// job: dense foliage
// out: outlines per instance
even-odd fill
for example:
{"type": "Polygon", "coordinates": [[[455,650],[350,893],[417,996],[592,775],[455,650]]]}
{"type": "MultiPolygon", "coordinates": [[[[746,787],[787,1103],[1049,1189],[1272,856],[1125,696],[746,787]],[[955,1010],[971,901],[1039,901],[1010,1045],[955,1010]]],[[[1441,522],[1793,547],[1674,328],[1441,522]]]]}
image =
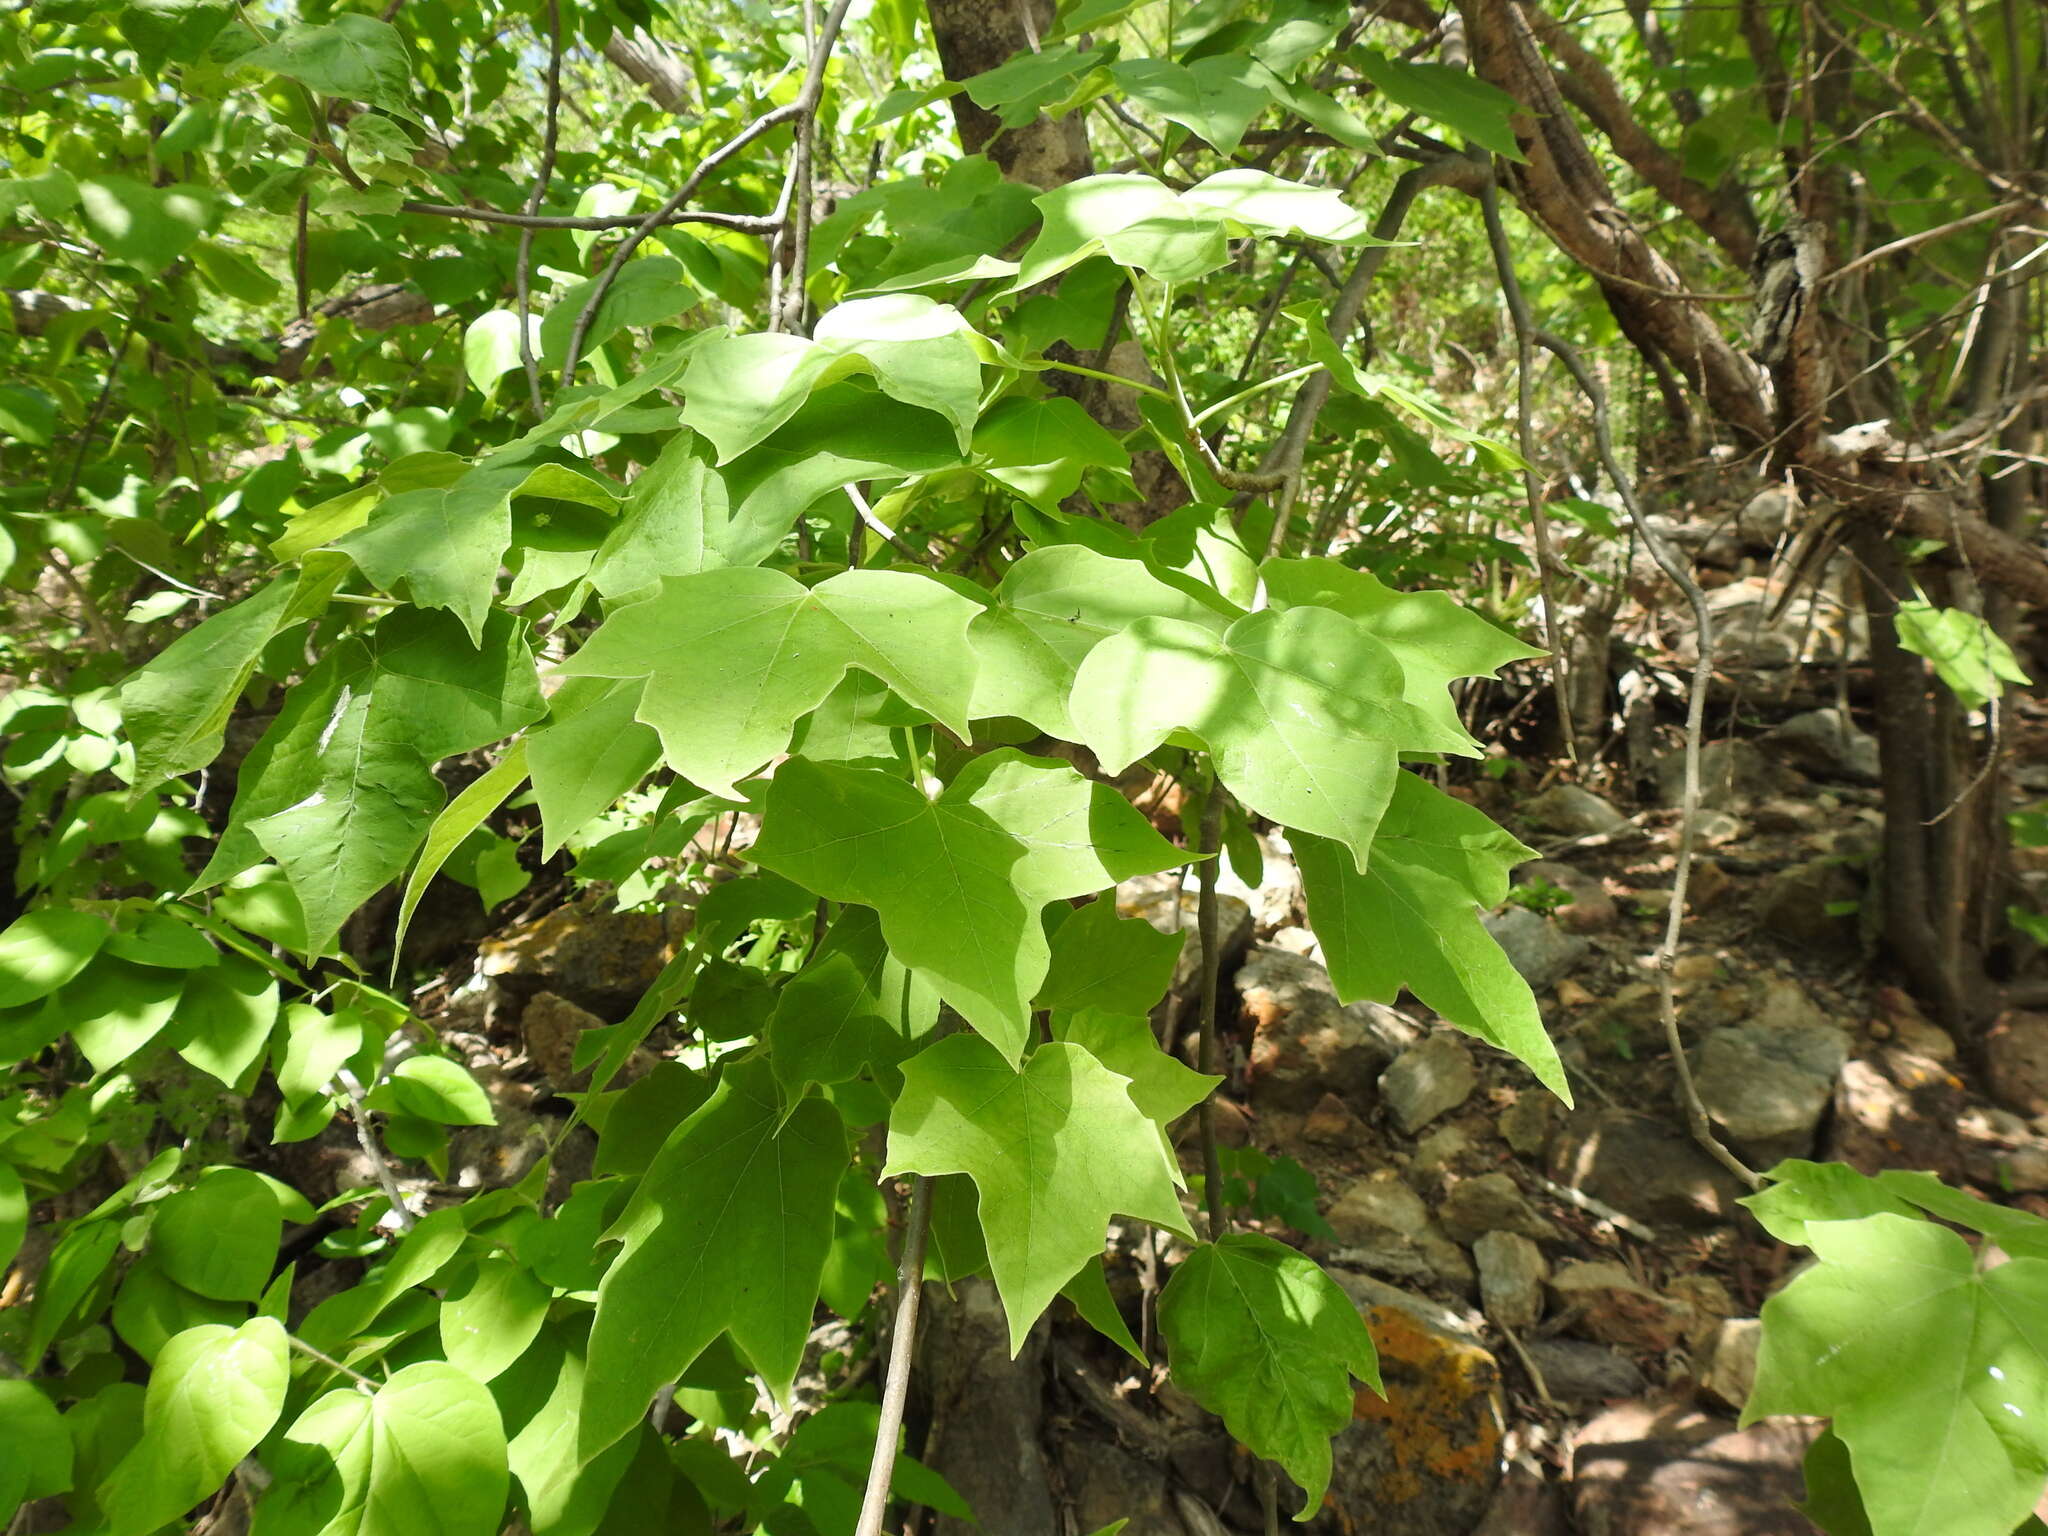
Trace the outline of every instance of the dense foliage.
{"type": "MultiPolygon", "coordinates": [[[[1025,6],[997,51],[948,4],[409,6],[50,0],[0,19],[5,141],[0,536],[11,604],[4,717],[21,909],[0,937],[0,1252],[30,1289],[0,1313],[0,1509],[62,1510],[77,1531],[199,1530],[243,1507],[258,1533],[854,1529],[867,1492],[961,1513],[945,1481],[896,1452],[894,1273],[992,1276],[1015,1344],[1059,1297],[1131,1348],[1101,1275],[1110,1224],[1144,1222],[1179,1240],[1157,1317],[1173,1379],[1317,1505],[1374,1346],[1351,1300],[1295,1248],[1232,1225],[1216,1155],[1186,1174],[1169,1133],[1215,1086],[1216,944],[1202,934],[1200,1072],[1153,1029],[1184,941],[1116,912],[1117,883],[1195,865],[1209,911],[1220,860],[1256,882],[1256,826],[1288,841],[1340,997],[1415,1000],[1570,1094],[1532,993],[1480,922],[1529,850],[1418,766],[1482,757],[1465,680],[1538,670],[1563,598],[1600,588],[1595,546],[1627,537],[1636,496],[1541,495],[1552,468],[1615,476],[1613,447],[1723,443],[1835,498],[1898,498],[1878,457],[1826,442],[1843,412],[1996,441],[2040,315],[2024,304],[1995,363],[1953,321],[1960,291],[1997,325],[2015,227],[2039,213],[2038,25],[1966,7],[1981,93],[1898,7],[1686,8],[1664,22],[1357,12],[1311,0],[1025,6]],[[455,1189],[450,1150],[502,1108],[415,1008],[420,932],[454,880],[498,912],[530,889],[672,915],[673,955],[624,1018],[577,1041],[588,1082],[511,1182],[455,1189]],[[1903,244],[1857,279],[1843,398],[1811,397],[1815,272],[1738,390],[1692,288],[1747,283],[1758,232],[1796,217],[1903,244]],[[1639,361],[1647,409],[1599,430],[1569,373],[1534,378],[1539,329],[1639,361]],[[1498,344],[1513,318],[1525,399],[1445,398],[1404,346],[1498,344]],[[376,1177],[316,1209],[251,1152],[356,1136],[376,1177]],[[788,1412],[822,1305],[878,1368],[788,1412]],[[1875,94],[1892,105],[1852,177],[1815,142],[1875,94]],[[1623,177],[1603,251],[1553,197],[1623,177]],[[1667,263],[1630,220],[1670,203],[1695,222],[1667,263]],[[1603,138],[1597,164],[1565,117],[1538,40],[1603,138]],[[393,1163],[444,1181],[428,1208],[406,1206],[393,1163]],[[1951,422],[1920,413],[1959,374],[1975,380],[1951,422]],[[1181,811],[1147,819],[1124,790],[1150,781],[1181,811]]],[[[1812,1472],[1831,1529],[2004,1534],[2028,1513],[2048,1467],[2046,1224],[1912,1177],[1799,1163],[1753,1198],[1760,1221],[1820,1261],[1771,1302],[1754,1411],[1832,1416],[1812,1472]],[[1946,1221],[1993,1238],[2014,1261],[1987,1273],[1946,1221]]],[[[1898,630],[1987,706],[2018,669],[1947,567],[1898,630]]],[[[1994,493],[1984,512],[1888,513],[1914,561],[1968,544],[1980,572],[2028,552],[1994,493]]],[[[1960,938],[1915,971],[1945,1007],[1963,994],[1960,938]]]]}

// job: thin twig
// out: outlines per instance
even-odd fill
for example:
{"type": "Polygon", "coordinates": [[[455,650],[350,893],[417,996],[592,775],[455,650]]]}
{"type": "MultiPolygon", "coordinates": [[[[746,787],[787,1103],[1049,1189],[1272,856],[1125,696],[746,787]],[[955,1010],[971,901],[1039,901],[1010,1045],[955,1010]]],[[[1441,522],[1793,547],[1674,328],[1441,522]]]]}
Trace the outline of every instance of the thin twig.
{"type": "Polygon", "coordinates": [[[415,1218],[405,1203],[394,1174],[370,1124],[368,1110],[356,1085],[345,1077],[340,1080],[351,1105],[358,1144],[372,1164],[381,1187],[392,1207],[395,1218],[403,1230],[410,1231],[415,1224],[415,1218]]]}
{"type": "Polygon", "coordinates": [[[1596,446],[1603,467],[1622,502],[1634,529],[1660,570],[1686,596],[1697,626],[1697,654],[1685,728],[1684,775],[1679,844],[1665,935],[1657,953],[1661,1017],[1676,1076],[1680,1101],[1694,1139],[1725,1168],[1752,1189],[1761,1188],[1763,1179],[1732,1153],[1714,1133],[1687,1060],[1676,1014],[1675,963],[1682,935],[1685,896],[1693,858],[1700,785],[1700,760],[1706,702],[1713,669],[1712,621],[1704,591],[1645,516],[1630,480],[1624,475],[1614,451],[1606,394],[1572,346],[1550,333],[1538,331],[1532,339],[1562,361],[1593,409],[1596,446]]]}
{"type": "MultiPolygon", "coordinates": [[[[1202,948],[1199,1001],[1199,1062],[1202,1073],[1216,1076],[1219,1056],[1217,1035],[1220,970],[1220,926],[1217,887],[1225,790],[1212,766],[1199,834],[1197,931],[1202,948]]],[[[1204,1194],[1210,1241],[1221,1239],[1227,1229],[1213,1092],[1202,1100],[1199,1115],[1199,1134],[1204,1173],[1204,1194]]]]}
{"type": "Polygon", "coordinates": [[[1569,760],[1576,765],[1581,762],[1568,683],[1568,662],[1554,587],[1554,556],[1547,511],[1534,469],[1533,388],[1535,324],[1519,281],[1500,211],[1496,178],[1490,168],[1480,194],[1481,210],[1501,292],[1511,317],[1517,344],[1517,447],[1522,460],[1521,477],[1531,521],[1546,642],[1559,722],[1569,760]]]}
{"type": "Polygon", "coordinates": [[[881,1536],[883,1519],[886,1513],[906,1402],[920,1306],[925,1253],[931,1218],[931,1180],[922,1175],[914,1175],[898,1277],[897,1307],[891,1336],[877,1432],[856,1536],[881,1536]]]}
{"type": "Polygon", "coordinates": [[[363,1374],[359,1373],[294,1335],[286,1333],[286,1341],[291,1348],[348,1378],[366,1395],[373,1395],[377,1390],[377,1383],[363,1374]]]}
{"type": "MultiPolygon", "coordinates": [[[[789,254],[779,309],[771,318],[771,328],[793,335],[805,335],[807,260],[814,190],[814,156],[816,112],[807,112],[798,119],[792,154],[791,176],[793,187],[792,219],[786,242],[789,254]]],[[[804,33],[807,45],[815,49],[817,20],[815,0],[803,0],[804,33]]]]}
{"type": "Polygon", "coordinates": [[[844,489],[856,512],[860,523],[871,529],[908,561],[916,564],[921,558],[900,535],[878,516],[856,485],[849,484],[844,489]]]}
{"type": "MultiPolygon", "coordinates": [[[[538,230],[609,231],[635,228],[646,221],[639,215],[529,215],[484,206],[454,205],[409,200],[400,204],[401,212],[538,230]]],[[[780,221],[772,215],[750,215],[675,207],[656,221],[655,227],[696,223],[761,235],[777,228],[780,221]]],[[[790,118],[787,108],[778,109],[769,127],[790,118]]]]}
{"type": "MultiPolygon", "coordinates": [[[[621,268],[643,241],[665,222],[671,222],[710,173],[750,143],[785,122],[793,121],[814,111],[822,91],[826,65],[852,0],[834,0],[812,49],[804,82],[797,99],[758,117],[706,157],[670,199],[641,221],[614,251],[575,321],[562,367],[561,392],[566,393],[572,381],[586,335],[621,268]]],[[[789,214],[787,192],[769,227],[778,229],[789,214]]]]}
{"type": "MultiPolygon", "coordinates": [[[[557,157],[563,47],[558,0],[547,0],[550,52],[547,70],[544,140],[541,157],[524,212],[530,217],[537,214],[548,189],[557,157]]],[[[530,403],[536,418],[545,414],[538,361],[534,353],[530,331],[531,301],[531,260],[536,229],[529,224],[521,229],[515,271],[519,353],[529,388],[530,403]]]]}

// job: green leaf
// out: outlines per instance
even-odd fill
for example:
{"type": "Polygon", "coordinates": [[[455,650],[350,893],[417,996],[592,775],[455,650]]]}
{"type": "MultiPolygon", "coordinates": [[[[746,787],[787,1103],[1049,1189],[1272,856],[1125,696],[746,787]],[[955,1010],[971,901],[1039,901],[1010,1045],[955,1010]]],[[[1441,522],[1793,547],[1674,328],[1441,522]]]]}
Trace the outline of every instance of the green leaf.
{"type": "Polygon", "coordinates": [[[1197,1072],[1158,1048],[1149,1019],[1086,1009],[1055,1020],[1054,1038],[1083,1047],[1107,1069],[1129,1080],[1128,1093],[1135,1106],[1158,1126],[1160,1141],[1177,1184],[1181,1179],[1167,1128],[1199,1103],[1225,1079],[1197,1072]]]}
{"type": "Polygon", "coordinates": [[[114,1221],[90,1219],[67,1230],[56,1244],[37,1281],[24,1360],[33,1363],[40,1362],[50,1343],[60,1335],[107,1269],[119,1244],[121,1224],[114,1221]]]}
{"type": "Polygon", "coordinates": [[[441,758],[488,745],[537,720],[543,712],[530,653],[518,621],[493,612],[476,647],[447,615],[405,608],[384,618],[365,636],[342,641],[287,697],[282,711],[241,769],[229,826],[198,884],[203,888],[235,875],[269,853],[283,868],[304,911],[309,947],[317,953],[359,904],[403,872],[444,798],[430,766],[441,758]]]}
{"type": "Polygon", "coordinates": [[[572,501],[608,512],[615,505],[611,493],[591,478],[559,465],[523,463],[526,450],[514,447],[480,463],[452,485],[404,490],[378,505],[367,524],[336,540],[333,546],[347,554],[368,579],[387,592],[408,597],[423,608],[445,608],[460,618],[474,646],[483,647],[486,618],[512,536],[511,502],[515,496],[538,496],[572,501]]]}
{"type": "Polygon", "coordinates": [[[707,461],[700,439],[686,429],[672,435],[655,461],[632,482],[622,518],[605,539],[593,561],[589,577],[593,589],[610,600],[655,587],[663,577],[690,575],[731,562],[721,553],[731,518],[725,483],[707,461]]]}
{"type": "Polygon", "coordinates": [[[1086,1263],[1060,1290],[1074,1305],[1085,1321],[1147,1369],[1152,1364],[1132,1334],[1109,1291],[1102,1259],[1098,1256],[1094,1261],[1086,1263]]]}
{"type": "Polygon", "coordinates": [[[1522,108],[1514,97],[1467,71],[1436,63],[1413,63],[1390,59],[1374,50],[1359,54],[1359,69],[1391,102],[1464,134],[1469,140],[1512,161],[1525,162],[1511,126],[1511,117],[1522,108]]]}
{"type": "Polygon", "coordinates": [[[1260,570],[1274,608],[1323,607],[1346,615],[1389,648],[1402,666],[1404,699],[1447,733],[1465,733],[1447,684],[1459,678],[1493,676],[1502,666],[1546,654],[1496,627],[1440,591],[1399,592],[1384,585],[1368,571],[1354,571],[1331,560],[1268,560],[1260,570]]]}
{"type": "Polygon", "coordinates": [[[505,1434],[500,1412],[485,1388],[452,1365],[425,1360],[400,1369],[372,1395],[349,1389],[331,1391],[314,1402],[285,1432],[271,1461],[276,1481],[257,1508],[251,1536],[491,1536],[502,1526],[509,1481],[505,1434]]]}
{"type": "Polygon", "coordinates": [[[428,886],[459,845],[478,829],[527,778],[527,742],[522,739],[513,743],[498,762],[456,796],[433,821],[405,888],[392,945],[394,968],[411,919],[428,886]]]}
{"type": "Polygon", "coordinates": [[[550,719],[526,738],[528,763],[542,820],[542,855],[548,858],[582,827],[611,807],[619,797],[640,784],[661,759],[661,738],[635,717],[646,685],[644,679],[571,678],[552,696],[550,719]]]}
{"type": "Polygon", "coordinates": [[[1130,455],[1113,435],[1096,423],[1076,401],[1063,397],[1035,400],[1013,397],[1000,401],[976,425],[972,440],[972,462],[985,476],[1049,514],[1058,513],[1060,501],[1077,491],[1088,468],[1128,471],[1130,455]]]}
{"type": "Polygon", "coordinates": [[[44,908],[24,914],[0,934],[0,1008],[15,1008],[40,999],[77,976],[111,934],[107,923],[94,915],[57,908],[44,908]]]}
{"type": "Polygon", "coordinates": [[[1105,254],[1122,266],[1144,271],[1165,283],[1189,283],[1227,264],[1228,254],[1223,218],[1208,210],[1193,208],[1159,182],[1148,176],[1118,174],[1084,177],[1051,190],[1035,200],[1042,213],[1041,229],[1021,258],[1019,274],[1004,294],[1021,294],[1096,254],[1105,254]]]}
{"type": "Polygon", "coordinates": [[[51,441],[57,426],[57,410],[55,402],[40,390],[16,386],[0,386],[0,433],[32,446],[47,446],[51,441]]]}
{"type": "Polygon", "coordinates": [[[924,979],[888,951],[876,913],[864,906],[844,910],[804,969],[781,988],[765,1034],[778,1083],[786,1099],[794,1103],[808,1083],[831,1084],[847,1081],[869,1066],[885,1081],[937,1022],[938,996],[924,979]]]}
{"type": "Polygon", "coordinates": [[[966,450],[979,404],[981,345],[959,311],[918,294],[899,293],[845,302],[826,312],[810,339],[778,333],[721,337],[702,345],[692,355],[682,385],[686,398],[682,420],[715,445],[720,465],[760,443],[795,413],[813,391],[856,372],[870,373],[885,394],[908,405],[934,411],[952,423],[962,452],[966,450]]]}
{"type": "MultiPolygon", "coordinates": [[[[511,310],[493,309],[483,313],[470,323],[464,332],[463,357],[465,372],[476,389],[487,398],[493,394],[496,384],[505,374],[523,366],[520,349],[520,322],[518,312],[511,310]]],[[[537,357],[539,351],[538,330],[529,330],[530,346],[537,357]]]]}
{"type": "Polygon", "coordinates": [[[104,1072],[130,1058],[163,1030],[174,1014],[186,982],[185,972],[132,964],[105,956],[58,992],[49,1005],[65,1014],[73,1041],[97,1073],[104,1072]]]}
{"type": "Polygon", "coordinates": [[[670,1136],[609,1236],[624,1239],[623,1251],[604,1276],[591,1335],[579,1438],[581,1460],[587,1461],[632,1429],[659,1388],[677,1377],[724,1330],[778,1396],[785,1394],[799,1364],[831,1235],[834,1194],[848,1156],[846,1132],[836,1112],[820,1098],[805,1098],[785,1120],[767,1061],[728,1067],[713,1095],[670,1136]]]}
{"type": "MultiPolygon", "coordinates": [[[[683,263],[667,255],[645,255],[628,261],[608,288],[583,338],[581,357],[587,357],[623,328],[652,326],[677,315],[697,304],[697,291],[688,279],[683,263]]],[[[559,296],[540,324],[543,359],[552,367],[561,367],[577,320],[598,290],[599,279],[593,278],[569,288],[559,296]]]]}
{"type": "Polygon", "coordinates": [[[1353,1376],[1380,1391],[1376,1349],[1355,1305],[1320,1267],[1297,1251],[1260,1234],[1236,1233],[1197,1248],[1174,1272],[1159,1302],[1159,1320],[1174,1380],[1206,1407],[1222,1416],[1231,1434],[1255,1454],[1279,1462],[1306,1494],[1299,1521],[1320,1507],[1331,1473],[1330,1438],[1353,1421],[1353,1376]]]}
{"type": "Polygon", "coordinates": [[[0,1161],[0,1270],[6,1269],[18,1254],[26,1234],[29,1208],[25,1190],[19,1174],[11,1164],[0,1161]]]}
{"type": "Polygon", "coordinates": [[[778,571],[734,567],[663,579],[659,595],[620,608],[560,670],[570,676],[649,679],[635,715],[660,733],[666,759],[684,778],[723,798],[741,798],[734,781],[786,748],[798,717],[821,704],[848,669],[856,667],[882,680],[908,702],[964,737],[974,670],[965,635],[976,605],[926,575],[892,571],[850,570],[809,589],[778,571]]]}
{"type": "Polygon", "coordinates": [[[1778,1413],[1826,1415],[1849,1450],[1874,1536],[2004,1536],[2034,1507],[2048,1468],[2041,1426],[2048,1418],[2048,1261],[2026,1257],[1985,1270],[1960,1236],[1935,1223],[1884,1213],[1849,1221],[1808,1221],[1805,1234],[1819,1262],[1765,1302],[1756,1383],[1743,1415],[1745,1424],[1778,1413]]]}
{"type": "Polygon", "coordinates": [[[340,1010],[329,1013],[305,1004],[291,1004],[284,1011],[285,1054],[274,1070],[278,1087],[289,1102],[299,1102],[324,1093],[340,1067],[363,1047],[363,1020],[352,1011],[340,1010]]]}
{"type": "Polygon", "coordinates": [[[206,1323],[234,1327],[249,1316],[246,1302],[218,1300],[202,1296],[172,1281],[154,1258],[146,1256],[127,1268],[113,1303],[111,1318],[120,1339],[145,1360],[153,1362],[172,1337],[206,1323]]]}
{"type": "Polygon", "coordinates": [[[262,1054],[269,1040],[278,1012],[278,982],[269,971],[236,955],[226,955],[219,965],[191,973],[182,996],[171,1041],[182,1058],[233,1091],[262,1054]]]}
{"type": "Polygon", "coordinates": [[[1768,1186],[1740,1200],[1773,1238],[1788,1244],[1807,1246],[1807,1221],[1846,1221],[1884,1212],[1912,1217],[1914,1206],[1879,1182],[1842,1163],[1818,1163],[1789,1158],[1767,1172],[1768,1186]]]}
{"type": "Polygon", "coordinates": [[[211,1171],[195,1186],[162,1201],[151,1229],[151,1250],[169,1279],[200,1295],[219,1300],[254,1302],[262,1293],[276,1262],[283,1220],[276,1195],[266,1181],[247,1169],[225,1168],[211,1171]]]}
{"type": "Polygon", "coordinates": [[[1396,781],[1401,751],[1473,753],[1463,729],[1449,730],[1404,700],[1402,667],[1392,651],[1360,624],[1326,608],[1253,612],[1221,634],[1179,620],[1147,618],[1095,647],[1077,673],[1071,708],[1080,738],[1111,772],[1119,771],[1179,733],[1196,738],[1211,752],[1222,781],[1250,808],[1287,825],[1345,842],[1362,868],[1396,781]]]}
{"type": "Polygon", "coordinates": [[[877,908],[888,947],[899,959],[927,974],[943,997],[1014,1062],[1028,1041],[1029,1004],[1046,975],[1049,953],[1040,915],[1046,903],[1090,893],[1136,875],[1171,867],[1182,856],[1107,785],[1090,784],[1067,765],[1004,749],[972,759],[935,802],[892,774],[791,760],[778,769],[769,789],[762,833],[751,852],[755,861],[830,899],[877,908]]]}
{"type": "Polygon", "coordinates": [[[1187,933],[1161,933],[1145,921],[1119,919],[1114,895],[1106,895],[1067,915],[1052,932],[1048,973],[1036,999],[1037,1007],[1066,1012],[1088,1009],[1143,1017],[1158,1003],[1168,987],[1188,937],[1187,933]]]}
{"type": "Polygon", "coordinates": [[[441,1308],[438,1332],[447,1361],[479,1382],[491,1382],[517,1360],[537,1336],[545,1320],[553,1290],[517,1262],[494,1256],[480,1259],[466,1281],[449,1291],[441,1308]]]}
{"type": "Polygon", "coordinates": [[[1224,155],[1234,155],[1250,122],[1272,102],[1268,94],[1250,81],[1251,61],[1237,55],[1209,55],[1187,66],[1161,59],[1126,60],[1109,66],[1109,74],[1131,99],[1163,117],[1187,127],[1224,155]]]}
{"type": "Polygon", "coordinates": [[[217,206],[214,194],[201,188],[178,185],[153,187],[125,176],[105,176],[80,181],[79,198],[88,232],[106,254],[153,277],[178,258],[211,223],[217,206]]]}
{"type": "Polygon", "coordinates": [[[288,26],[276,39],[241,56],[239,64],[264,68],[296,80],[322,95],[363,102],[415,122],[419,120],[411,105],[412,65],[399,32],[387,23],[363,14],[342,12],[325,24],[288,26]]]}
{"type": "Polygon", "coordinates": [[[497,1122],[490,1100],[476,1080],[458,1063],[440,1056],[411,1056],[398,1064],[384,1083],[379,1084],[365,1101],[370,1107],[405,1114],[444,1125],[492,1125],[497,1122]]]}
{"type": "Polygon", "coordinates": [[[147,1536],[216,1491],[236,1466],[270,1431],[282,1409],[289,1380],[286,1332],[274,1318],[256,1317],[236,1329],[214,1323],[187,1330],[168,1341],[156,1356],[144,1405],[142,1438],[114,1469],[97,1494],[114,1536],[147,1536]]]}
{"type": "Polygon", "coordinates": [[[904,1087],[891,1114],[885,1178],[911,1172],[933,1176],[963,1172],[974,1181],[991,1270],[1007,1315],[1013,1356],[1038,1317],[1080,1268],[1101,1255],[1108,1221],[1120,1213],[1187,1235],[1188,1229],[1155,1125],[1131,1103],[1127,1079],[1113,1073],[1077,1044],[1041,1044],[1019,1072],[990,1041],[962,1033],[937,1042],[903,1065],[904,1087]]]}
{"type": "Polygon", "coordinates": [[[9,1448],[4,1462],[0,1462],[0,1522],[12,1524],[18,1505],[60,1494],[72,1488],[74,1446],[67,1425],[48,1396],[30,1381],[0,1380],[0,1444],[9,1448]]]}
{"type": "Polygon", "coordinates": [[[1289,840],[1300,866],[1310,915],[1340,1000],[1392,1003],[1404,986],[1448,1021],[1517,1057],[1566,1103],[1571,1103],[1569,1086],[1531,989],[1481,922],[1480,909],[1496,907],[1507,895],[1510,868],[1535,855],[1481,812],[1444,794],[1415,774],[1402,772],[1371,848],[1371,862],[1361,874],[1347,849],[1335,841],[1290,831],[1289,840]]]}
{"type": "Polygon", "coordinates": [[[1991,700],[2002,696],[2006,681],[2024,686],[2031,683],[2007,644],[1983,617],[1958,607],[1939,608],[1919,598],[1901,600],[1894,621],[1899,642],[1904,649],[1930,660],[1937,675],[1969,710],[1983,710],[1991,700]]]}
{"type": "MultiPolygon", "coordinates": [[[[584,1330],[557,1324],[534,1347],[497,1387],[501,1402],[520,1389],[540,1399],[539,1407],[514,1433],[508,1449],[511,1474],[517,1480],[533,1536],[589,1536],[597,1530],[641,1441],[629,1433],[587,1464],[579,1462],[577,1440],[581,1401],[586,1377],[584,1330]]],[[[719,1447],[712,1452],[723,1462],[726,1453],[719,1447]]]]}
{"type": "Polygon", "coordinates": [[[996,593],[996,604],[975,617],[970,635],[981,662],[970,711],[976,718],[1015,715],[1062,739],[1076,739],[1068,703],[1079,667],[1098,644],[1147,617],[1172,619],[1222,632],[1236,613],[1218,597],[1205,599],[1170,584],[1149,566],[1134,560],[1112,558],[1076,543],[1036,548],[1010,567],[996,593]]]}

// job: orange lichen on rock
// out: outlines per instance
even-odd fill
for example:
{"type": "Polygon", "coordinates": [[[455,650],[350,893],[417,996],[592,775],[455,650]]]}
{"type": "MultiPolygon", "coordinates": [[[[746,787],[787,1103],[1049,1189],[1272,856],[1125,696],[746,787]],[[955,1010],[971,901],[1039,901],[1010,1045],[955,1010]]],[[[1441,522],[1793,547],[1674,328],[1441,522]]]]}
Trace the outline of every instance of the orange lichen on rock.
{"type": "Polygon", "coordinates": [[[1397,1503],[1415,1499],[1427,1489],[1447,1481],[1491,1485],[1498,1472],[1502,1434],[1495,1394],[1499,1375],[1493,1358],[1484,1349],[1427,1329],[1403,1309],[1377,1305],[1366,1310],[1365,1317],[1378,1350],[1386,1397],[1361,1387],[1355,1398],[1355,1418],[1383,1425],[1389,1463],[1380,1479],[1382,1496],[1397,1503]]]}

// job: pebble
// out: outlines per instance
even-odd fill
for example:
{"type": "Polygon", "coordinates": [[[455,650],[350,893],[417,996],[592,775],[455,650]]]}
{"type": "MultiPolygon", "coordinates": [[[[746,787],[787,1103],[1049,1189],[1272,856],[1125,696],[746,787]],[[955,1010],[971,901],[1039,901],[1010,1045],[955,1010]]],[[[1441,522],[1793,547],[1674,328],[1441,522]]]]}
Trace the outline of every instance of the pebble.
{"type": "Polygon", "coordinates": [[[1412,1135],[1439,1116],[1461,1105],[1476,1086],[1477,1077],[1470,1051],[1461,1038],[1441,1032],[1403,1052],[1379,1078],[1379,1089],[1389,1112],[1402,1133],[1412,1135]]]}
{"type": "Polygon", "coordinates": [[[1550,1270],[1540,1247],[1527,1237],[1515,1232],[1496,1231],[1483,1234],[1473,1246],[1483,1307],[1488,1317],[1502,1326],[1518,1330],[1531,1328],[1543,1317],[1544,1285],[1550,1270]]]}

